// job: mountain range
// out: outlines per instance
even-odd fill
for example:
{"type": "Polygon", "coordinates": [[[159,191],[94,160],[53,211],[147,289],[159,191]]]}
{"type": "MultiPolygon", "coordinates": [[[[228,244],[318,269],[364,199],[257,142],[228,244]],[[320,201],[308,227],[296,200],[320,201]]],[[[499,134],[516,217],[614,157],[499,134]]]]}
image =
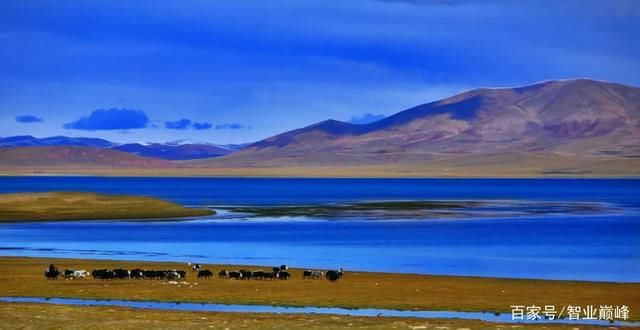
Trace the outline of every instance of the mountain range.
{"type": "Polygon", "coordinates": [[[0,138],[0,148],[23,147],[86,147],[116,150],[144,157],[154,158],[168,160],[184,160],[219,157],[230,153],[243,147],[245,145],[217,145],[204,142],[183,140],[184,141],[173,141],[165,143],[135,143],[119,144],[106,140],[97,138],[75,137],[58,136],[43,138],[36,138],[29,135],[0,138]]]}
{"type": "MultiPolygon", "coordinates": [[[[586,79],[570,79],[549,81],[513,88],[478,88],[440,100],[416,106],[369,124],[354,124],[333,120],[327,120],[302,128],[283,133],[234,150],[225,150],[211,146],[202,150],[197,147],[173,146],[171,156],[163,154],[168,145],[108,145],[109,141],[80,140],[76,142],[93,147],[124,151],[146,157],[162,158],[166,160],[189,160],[175,163],[178,167],[210,169],[216,173],[225,173],[225,169],[257,171],[276,168],[282,176],[295,170],[312,175],[329,170],[347,175],[361,175],[366,172],[376,176],[399,175],[436,176],[443,175],[470,176],[531,175],[640,175],[640,88],[613,83],[586,79]]],[[[5,156],[0,154],[0,166],[5,156]]]]}
{"type": "Polygon", "coordinates": [[[81,146],[86,147],[109,148],[118,145],[114,143],[103,139],[95,138],[58,136],[43,138],[38,138],[28,135],[24,135],[22,136],[16,136],[0,138],[0,147],[31,147],[38,146],[42,147],[47,146],[81,146]]]}
{"type": "Polygon", "coordinates": [[[539,171],[589,172],[592,165],[605,166],[615,160],[615,166],[637,173],[630,168],[640,156],[640,88],[586,79],[556,80],[515,88],[479,88],[437,101],[419,105],[370,124],[358,125],[334,120],[329,120],[271,137],[248,146],[240,151],[218,159],[197,163],[202,166],[238,167],[273,166],[371,166],[390,165],[400,168],[408,164],[410,168],[425,167],[453,168],[468,165],[479,170],[488,165],[500,168],[533,166],[539,171]]]}
{"type": "Polygon", "coordinates": [[[81,146],[47,146],[45,147],[6,147],[0,148],[0,168],[4,167],[9,168],[23,168],[27,169],[31,167],[44,168],[51,167],[72,170],[88,168],[135,168],[139,169],[156,168],[166,168],[177,167],[173,162],[161,159],[143,157],[112,149],[81,146]]]}

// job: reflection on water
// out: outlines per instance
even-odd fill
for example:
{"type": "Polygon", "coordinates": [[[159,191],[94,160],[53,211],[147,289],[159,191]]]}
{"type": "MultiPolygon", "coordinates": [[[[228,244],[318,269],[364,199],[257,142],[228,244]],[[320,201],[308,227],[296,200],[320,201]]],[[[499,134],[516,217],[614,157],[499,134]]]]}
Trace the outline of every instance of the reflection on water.
{"type": "Polygon", "coordinates": [[[621,214],[625,212],[625,208],[605,203],[567,201],[569,202],[554,202],[525,200],[521,201],[488,200],[478,201],[454,201],[450,200],[440,201],[428,200],[430,201],[377,201],[346,203],[264,206],[212,206],[220,215],[215,218],[236,219],[250,217],[256,219],[283,218],[291,218],[296,221],[302,218],[329,220],[396,220],[496,218],[557,215],[569,216],[574,215],[621,214]]]}

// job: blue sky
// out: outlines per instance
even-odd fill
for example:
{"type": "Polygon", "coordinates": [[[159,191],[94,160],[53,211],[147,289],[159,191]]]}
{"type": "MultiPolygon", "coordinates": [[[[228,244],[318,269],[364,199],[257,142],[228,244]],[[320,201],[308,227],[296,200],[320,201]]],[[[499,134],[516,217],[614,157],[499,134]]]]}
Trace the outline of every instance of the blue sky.
{"type": "Polygon", "coordinates": [[[117,142],[192,139],[220,143],[246,143],[326,119],[360,122],[391,114],[407,108],[476,87],[524,85],[541,80],[586,77],[640,86],[640,1],[467,1],[463,0],[239,1],[115,1],[53,1],[5,0],[0,3],[0,118],[3,128],[0,136],[29,134],[41,137],[55,135],[103,137],[117,142]]]}

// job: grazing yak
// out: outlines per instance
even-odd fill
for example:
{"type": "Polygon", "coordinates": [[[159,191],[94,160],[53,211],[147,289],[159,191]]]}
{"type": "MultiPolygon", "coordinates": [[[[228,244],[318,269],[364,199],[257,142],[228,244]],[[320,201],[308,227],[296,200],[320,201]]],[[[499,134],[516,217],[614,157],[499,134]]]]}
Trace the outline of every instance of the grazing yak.
{"type": "Polygon", "coordinates": [[[130,277],[130,273],[128,270],[119,268],[121,269],[115,269],[112,271],[114,274],[114,278],[119,279],[126,279],[130,277]]]}
{"type": "Polygon", "coordinates": [[[168,277],[182,279],[186,279],[187,273],[181,270],[154,270],[132,269],[134,270],[118,269],[111,270],[105,269],[98,269],[92,271],[93,278],[105,280],[118,279],[168,279],[168,277]],[[173,274],[170,277],[169,274],[173,274]]]}
{"type": "Polygon", "coordinates": [[[168,274],[171,273],[176,273],[179,278],[183,272],[185,274],[187,273],[183,271],[169,270],[144,270],[143,273],[143,277],[146,279],[166,279],[168,274]]]}
{"type": "Polygon", "coordinates": [[[280,271],[278,274],[278,279],[283,280],[288,280],[291,276],[289,272],[285,271],[280,271]]]}
{"type": "Polygon", "coordinates": [[[342,278],[343,274],[344,273],[342,268],[338,269],[340,270],[330,270],[326,272],[326,277],[328,280],[333,282],[338,280],[338,279],[342,278]]]}
{"type": "Polygon", "coordinates": [[[284,265],[276,266],[277,267],[272,267],[273,272],[274,272],[278,273],[276,272],[284,271],[288,270],[288,266],[283,264],[284,265]]]}
{"type": "MultiPolygon", "coordinates": [[[[111,270],[107,269],[95,269],[90,273],[85,270],[81,270],[67,269],[62,272],[57,269],[52,263],[44,272],[45,278],[50,279],[57,279],[58,276],[62,276],[66,279],[82,279],[86,278],[90,275],[95,279],[109,280],[120,279],[187,279],[187,272],[182,270],[145,270],[137,268],[132,270],[128,270],[120,268],[111,270]]],[[[199,277],[205,276],[207,278],[212,277],[213,273],[209,272],[201,273],[199,277]]]]}
{"type": "Polygon", "coordinates": [[[199,279],[203,278],[208,279],[213,276],[213,273],[209,270],[200,270],[198,273],[197,278],[199,279]]]}
{"type": "Polygon", "coordinates": [[[142,279],[144,276],[144,270],[137,268],[139,269],[134,269],[130,271],[130,278],[135,279],[142,279]]]}
{"type": "Polygon", "coordinates": [[[264,279],[265,272],[262,270],[258,270],[253,272],[252,273],[252,277],[255,279],[260,279],[260,280],[264,279]]]}
{"type": "Polygon", "coordinates": [[[57,279],[57,278],[60,274],[60,273],[57,268],[54,264],[50,264],[49,268],[45,270],[44,274],[47,279],[57,279]]]}
{"type": "Polygon", "coordinates": [[[82,279],[86,278],[89,274],[86,270],[68,270],[68,269],[64,271],[64,278],[67,279],[82,279]]]}
{"type": "Polygon", "coordinates": [[[52,271],[48,270],[45,270],[44,274],[47,279],[57,279],[60,274],[60,272],[56,270],[52,271]]]}
{"type": "Polygon", "coordinates": [[[143,273],[143,278],[148,279],[160,279],[164,277],[164,271],[148,270],[144,270],[143,273]]]}
{"type": "Polygon", "coordinates": [[[280,271],[280,267],[275,267],[279,270],[272,272],[266,272],[262,270],[251,271],[243,269],[236,271],[228,272],[230,271],[222,270],[218,273],[219,278],[224,278],[244,280],[249,280],[254,279],[258,280],[275,279],[287,279],[291,276],[288,272],[284,271],[280,271]]]}
{"type": "Polygon", "coordinates": [[[170,281],[176,281],[181,279],[181,278],[180,274],[176,271],[167,271],[166,276],[165,274],[165,279],[166,279],[170,281]]]}
{"type": "Polygon", "coordinates": [[[245,279],[248,280],[253,278],[253,273],[251,271],[243,270],[239,270],[239,272],[242,276],[241,279],[245,279]]]}
{"type": "MultiPolygon", "coordinates": [[[[185,280],[188,275],[186,271],[173,269],[174,270],[149,270],[137,268],[132,270],[119,268],[114,270],[104,269],[95,269],[91,273],[94,279],[110,280],[119,279],[154,279],[177,280],[185,280]]],[[[230,272],[223,269],[217,274],[221,278],[227,278],[241,280],[246,280],[255,279],[262,280],[271,279],[287,280],[291,278],[291,274],[288,270],[288,266],[283,264],[282,266],[272,268],[273,272],[266,272],[260,269],[253,271],[242,269],[230,272]]],[[[88,277],[90,273],[85,270],[79,270],[67,269],[61,273],[52,263],[44,273],[46,279],[55,279],[61,275],[66,279],[80,279],[88,277]]],[[[332,281],[334,281],[342,277],[343,273],[342,269],[325,273],[317,270],[305,270],[303,273],[303,278],[307,278],[316,279],[324,277],[332,281]]],[[[213,277],[214,273],[207,269],[201,269],[201,264],[192,264],[192,270],[198,270],[197,275],[198,279],[208,279],[213,277]]]]}
{"type": "Polygon", "coordinates": [[[75,270],[73,276],[75,278],[86,278],[90,275],[88,271],[84,270],[75,270]]]}
{"type": "Polygon", "coordinates": [[[228,278],[233,279],[238,279],[236,280],[242,279],[243,276],[241,272],[235,271],[230,271],[232,272],[228,272],[228,278]]]}
{"type": "Polygon", "coordinates": [[[320,279],[324,277],[324,272],[317,270],[304,270],[303,273],[303,279],[308,279],[306,278],[313,279],[320,279]]]}
{"type": "Polygon", "coordinates": [[[94,279],[110,280],[115,278],[115,274],[113,271],[105,269],[97,269],[92,271],[92,275],[94,279]]]}
{"type": "Polygon", "coordinates": [[[273,272],[269,273],[264,273],[263,276],[264,279],[269,279],[271,280],[278,279],[279,275],[279,273],[277,272],[273,272]]]}

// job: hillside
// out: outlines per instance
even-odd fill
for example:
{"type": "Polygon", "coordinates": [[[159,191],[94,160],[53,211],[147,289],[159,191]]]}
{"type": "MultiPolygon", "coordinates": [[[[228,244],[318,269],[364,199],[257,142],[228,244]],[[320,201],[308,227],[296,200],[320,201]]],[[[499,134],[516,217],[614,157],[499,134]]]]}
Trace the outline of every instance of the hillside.
{"type": "MultiPolygon", "coordinates": [[[[255,143],[236,153],[213,160],[193,162],[200,166],[227,167],[336,166],[405,165],[454,167],[463,163],[474,163],[480,166],[526,166],[529,159],[533,168],[539,163],[553,163],[548,170],[581,171],[580,166],[593,167],[599,164],[615,161],[619,171],[635,164],[640,156],[640,88],[585,79],[550,81],[518,88],[483,88],[473,90],[438,101],[420,105],[367,125],[358,125],[332,120],[328,120],[303,128],[283,133],[255,143]],[[499,159],[500,163],[492,164],[491,159],[499,159]],[[563,162],[569,162],[567,168],[563,168],[563,162]]],[[[544,170],[544,165],[536,170],[544,170]]]]}
{"type": "Polygon", "coordinates": [[[79,147],[73,146],[61,147],[58,146],[54,147],[24,147],[0,148],[0,167],[14,168],[17,167],[45,167],[68,168],[103,167],[112,168],[159,168],[174,167],[175,165],[168,161],[137,156],[129,153],[110,149],[103,149],[91,147],[79,147]]]}
{"type": "Polygon", "coordinates": [[[249,145],[236,148],[189,142],[182,143],[110,145],[108,140],[58,137],[41,139],[25,136],[0,139],[0,174],[31,173],[70,173],[135,175],[268,176],[313,176],[434,177],[441,176],[472,177],[573,176],[640,176],[640,88],[586,79],[573,79],[547,82],[516,88],[480,88],[408,109],[370,124],[360,125],[332,120],[328,120],[277,135],[249,145]],[[94,147],[66,146],[24,147],[20,145],[40,144],[70,143],[99,145],[94,147]]]}

